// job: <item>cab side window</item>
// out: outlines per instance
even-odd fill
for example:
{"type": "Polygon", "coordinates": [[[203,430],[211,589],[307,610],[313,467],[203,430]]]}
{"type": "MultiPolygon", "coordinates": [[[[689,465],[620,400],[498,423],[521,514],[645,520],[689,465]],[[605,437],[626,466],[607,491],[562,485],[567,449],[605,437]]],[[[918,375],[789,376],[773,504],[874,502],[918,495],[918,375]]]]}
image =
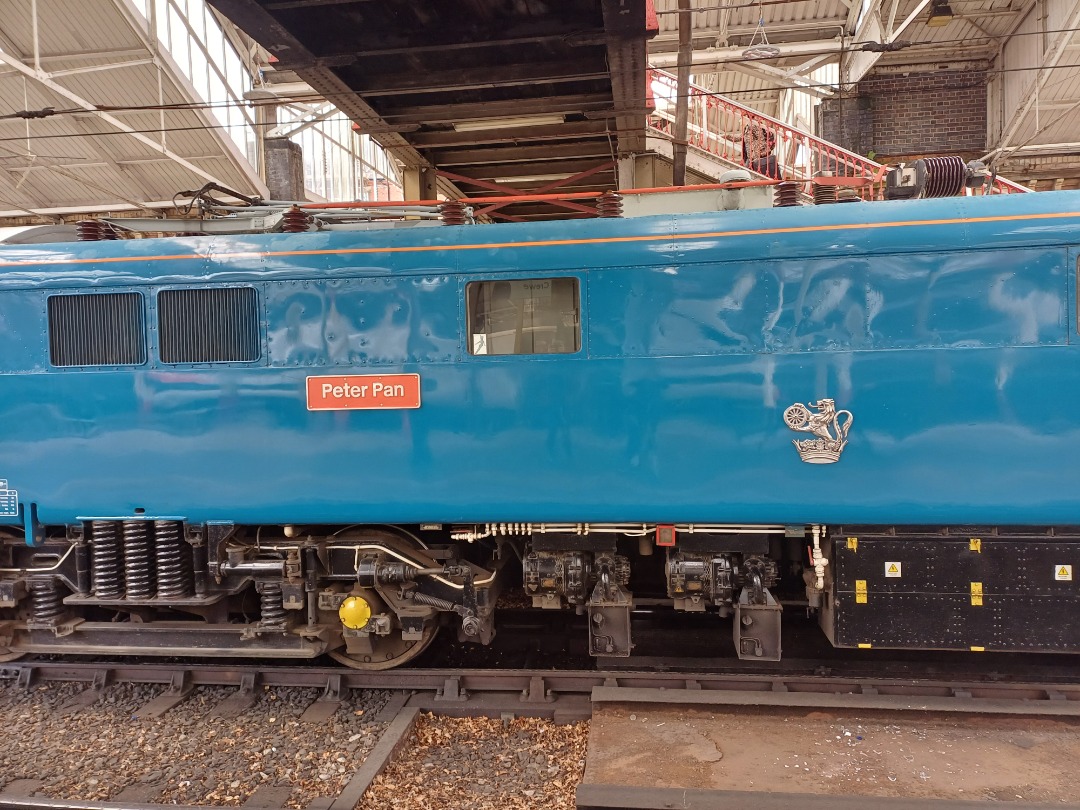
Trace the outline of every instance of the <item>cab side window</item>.
{"type": "Polygon", "coordinates": [[[568,354],[578,352],[581,346],[579,284],[577,278],[540,278],[470,282],[466,288],[468,323],[469,352],[474,355],[568,354]]]}

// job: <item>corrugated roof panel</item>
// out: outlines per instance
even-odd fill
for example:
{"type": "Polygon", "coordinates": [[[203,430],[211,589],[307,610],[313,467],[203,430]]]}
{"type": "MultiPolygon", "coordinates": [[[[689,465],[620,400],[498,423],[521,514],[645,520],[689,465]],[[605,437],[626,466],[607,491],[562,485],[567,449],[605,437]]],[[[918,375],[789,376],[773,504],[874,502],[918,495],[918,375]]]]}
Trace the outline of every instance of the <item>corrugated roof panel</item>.
{"type": "MultiPolygon", "coordinates": [[[[207,178],[162,155],[160,112],[118,110],[109,113],[132,129],[143,132],[149,143],[141,142],[91,112],[26,120],[0,120],[0,211],[17,207],[50,208],[99,204],[104,207],[133,198],[146,201],[170,199],[176,191],[200,187],[207,178]]],[[[118,108],[198,102],[183,78],[166,70],[159,93],[158,68],[150,62],[154,55],[145,47],[145,21],[125,3],[112,0],[38,0],[40,64],[56,84],[90,104],[118,108]],[[146,64],[133,64],[111,69],[86,71],[91,67],[145,59],[146,64]]],[[[228,140],[228,130],[214,127],[214,120],[207,111],[173,110],[164,113],[165,148],[239,191],[259,192],[261,184],[228,140]]],[[[60,110],[78,107],[78,102],[0,63],[0,114],[51,107],[60,110]]],[[[30,0],[9,0],[4,19],[4,32],[11,41],[5,52],[32,67],[34,47],[30,0]]],[[[169,63],[168,55],[158,57],[169,63]]]]}

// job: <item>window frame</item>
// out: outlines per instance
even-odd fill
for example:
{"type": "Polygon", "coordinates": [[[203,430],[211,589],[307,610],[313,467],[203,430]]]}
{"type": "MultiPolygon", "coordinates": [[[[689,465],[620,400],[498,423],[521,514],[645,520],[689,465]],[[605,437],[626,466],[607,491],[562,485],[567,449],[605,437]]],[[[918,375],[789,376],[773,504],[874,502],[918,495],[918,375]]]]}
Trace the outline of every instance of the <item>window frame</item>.
{"type": "Polygon", "coordinates": [[[503,361],[525,358],[532,360],[550,360],[584,356],[587,348],[587,338],[585,326],[586,284],[587,277],[583,272],[563,271],[469,276],[462,279],[460,299],[463,307],[463,333],[464,347],[463,356],[474,360],[479,359],[503,361]],[[499,282],[559,281],[568,280],[573,282],[576,301],[576,340],[577,348],[571,351],[543,352],[478,353],[473,350],[473,327],[474,315],[470,300],[472,284],[491,284],[499,282]]]}

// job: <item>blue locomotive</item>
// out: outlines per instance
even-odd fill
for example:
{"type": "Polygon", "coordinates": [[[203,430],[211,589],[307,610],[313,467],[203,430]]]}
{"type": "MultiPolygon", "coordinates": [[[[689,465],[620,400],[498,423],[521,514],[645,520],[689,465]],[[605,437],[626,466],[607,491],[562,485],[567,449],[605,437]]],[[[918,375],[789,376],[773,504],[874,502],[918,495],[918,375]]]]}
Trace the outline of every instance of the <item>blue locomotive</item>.
{"type": "Polygon", "coordinates": [[[1080,651],[1080,627],[1074,623],[1080,573],[1080,360],[1077,301],[1080,193],[1061,192],[520,224],[141,239],[9,247],[0,252],[0,654],[117,652],[164,655],[310,657],[328,653],[353,667],[388,668],[416,656],[444,624],[468,640],[490,641],[499,590],[520,584],[535,607],[587,612],[592,654],[630,654],[631,580],[677,609],[732,615],[736,649],[745,658],[778,659],[782,604],[806,604],[836,646],[1080,651]]]}

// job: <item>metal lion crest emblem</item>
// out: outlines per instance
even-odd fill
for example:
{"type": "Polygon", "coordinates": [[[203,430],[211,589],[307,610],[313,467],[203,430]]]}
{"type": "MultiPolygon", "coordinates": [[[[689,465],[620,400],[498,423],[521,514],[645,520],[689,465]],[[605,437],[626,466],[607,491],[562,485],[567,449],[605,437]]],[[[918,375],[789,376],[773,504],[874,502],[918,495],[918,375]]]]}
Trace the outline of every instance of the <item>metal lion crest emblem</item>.
{"type": "Polygon", "coordinates": [[[813,413],[810,408],[801,403],[794,404],[786,409],[783,415],[785,424],[793,431],[812,433],[815,438],[796,439],[792,441],[804,463],[825,464],[837,462],[847,443],[848,434],[853,421],[853,415],[847,410],[836,411],[834,399],[823,399],[816,402],[812,407],[817,409],[818,413],[813,413]]]}

